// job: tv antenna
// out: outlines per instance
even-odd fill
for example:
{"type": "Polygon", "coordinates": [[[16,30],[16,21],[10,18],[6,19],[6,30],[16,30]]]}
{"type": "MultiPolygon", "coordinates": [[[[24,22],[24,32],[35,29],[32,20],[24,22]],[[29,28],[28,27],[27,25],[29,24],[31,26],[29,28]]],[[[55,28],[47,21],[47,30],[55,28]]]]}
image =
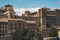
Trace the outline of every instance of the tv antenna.
{"type": "Polygon", "coordinates": [[[47,0],[43,0],[43,7],[47,8],[45,7],[47,7],[46,4],[47,0]]]}

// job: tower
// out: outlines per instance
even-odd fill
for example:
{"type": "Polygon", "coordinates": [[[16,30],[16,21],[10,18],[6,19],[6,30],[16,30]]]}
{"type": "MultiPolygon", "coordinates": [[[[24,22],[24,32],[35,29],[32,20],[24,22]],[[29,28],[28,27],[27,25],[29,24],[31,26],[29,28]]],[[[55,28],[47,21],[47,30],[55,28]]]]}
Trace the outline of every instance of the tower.
{"type": "Polygon", "coordinates": [[[39,18],[39,27],[44,28],[46,28],[46,10],[49,10],[49,8],[43,8],[38,10],[39,18]]]}
{"type": "Polygon", "coordinates": [[[42,10],[40,9],[38,9],[38,13],[39,21],[39,27],[42,27],[42,10]]]}
{"type": "Polygon", "coordinates": [[[8,19],[13,18],[14,18],[14,13],[13,6],[11,5],[5,5],[5,8],[7,12],[8,19]]]}

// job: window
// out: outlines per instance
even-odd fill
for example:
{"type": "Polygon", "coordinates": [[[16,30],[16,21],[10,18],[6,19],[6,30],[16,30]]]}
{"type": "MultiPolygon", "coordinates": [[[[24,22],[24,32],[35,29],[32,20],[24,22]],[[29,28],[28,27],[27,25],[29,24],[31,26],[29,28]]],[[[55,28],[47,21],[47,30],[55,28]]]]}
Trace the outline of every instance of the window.
{"type": "Polygon", "coordinates": [[[13,25],[14,24],[10,23],[10,29],[13,30],[13,25]]]}
{"type": "Polygon", "coordinates": [[[15,29],[17,29],[17,24],[15,22],[15,29]]]}
{"type": "Polygon", "coordinates": [[[8,22],[0,22],[0,25],[8,25],[8,22]]]}
{"type": "Polygon", "coordinates": [[[57,21],[55,16],[46,16],[46,26],[52,26],[52,25],[56,26],[56,23],[57,21]]]}
{"type": "Polygon", "coordinates": [[[0,27],[1,29],[1,24],[0,27]]]}
{"type": "Polygon", "coordinates": [[[36,24],[34,24],[30,23],[30,24],[27,25],[29,26],[36,26],[36,24]]]}
{"type": "Polygon", "coordinates": [[[17,26],[16,22],[15,25],[16,26],[17,26]]]}
{"type": "Polygon", "coordinates": [[[21,26],[21,24],[18,25],[21,26]]]}
{"type": "Polygon", "coordinates": [[[21,29],[21,24],[19,24],[19,29],[21,29]]]}

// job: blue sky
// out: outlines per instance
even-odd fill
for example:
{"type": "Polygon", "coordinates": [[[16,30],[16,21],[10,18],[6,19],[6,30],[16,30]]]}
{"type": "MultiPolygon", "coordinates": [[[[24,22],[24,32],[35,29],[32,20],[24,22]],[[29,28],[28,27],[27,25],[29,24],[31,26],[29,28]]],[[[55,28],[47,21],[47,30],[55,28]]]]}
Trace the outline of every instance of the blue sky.
{"type": "Polygon", "coordinates": [[[44,7],[46,4],[47,7],[56,8],[60,8],[60,2],[59,4],[60,0],[0,0],[0,7],[1,7],[7,4],[11,4],[12,5],[16,8],[26,8],[35,7],[33,8],[38,7],[44,7]]]}
{"type": "Polygon", "coordinates": [[[60,8],[60,0],[0,0],[0,7],[2,7],[7,4],[9,4],[13,5],[15,9],[20,10],[22,11],[23,9],[24,12],[25,9],[23,8],[31,8],[29,9],[34,8],[36,8],[40,7],[41,8],[47,6],[45,7],[52,8],[60,8]],[[21,9],[22,9],[22,10],[21,10],[21,9]]]}

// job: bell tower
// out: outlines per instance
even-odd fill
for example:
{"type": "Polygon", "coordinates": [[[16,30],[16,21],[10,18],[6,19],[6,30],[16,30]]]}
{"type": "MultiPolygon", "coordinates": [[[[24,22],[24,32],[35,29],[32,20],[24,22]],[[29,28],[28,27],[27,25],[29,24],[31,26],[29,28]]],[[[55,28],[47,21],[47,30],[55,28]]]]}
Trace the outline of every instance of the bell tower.
{"type": "Polygon", "coordinates": [[[13,6],[8,4],[9,5],[5,5],[5,9],[6,9],[8,16],[7,14],[8,18],[8,19],[13,18],[14,18],[14,13],[13,6]]]}

